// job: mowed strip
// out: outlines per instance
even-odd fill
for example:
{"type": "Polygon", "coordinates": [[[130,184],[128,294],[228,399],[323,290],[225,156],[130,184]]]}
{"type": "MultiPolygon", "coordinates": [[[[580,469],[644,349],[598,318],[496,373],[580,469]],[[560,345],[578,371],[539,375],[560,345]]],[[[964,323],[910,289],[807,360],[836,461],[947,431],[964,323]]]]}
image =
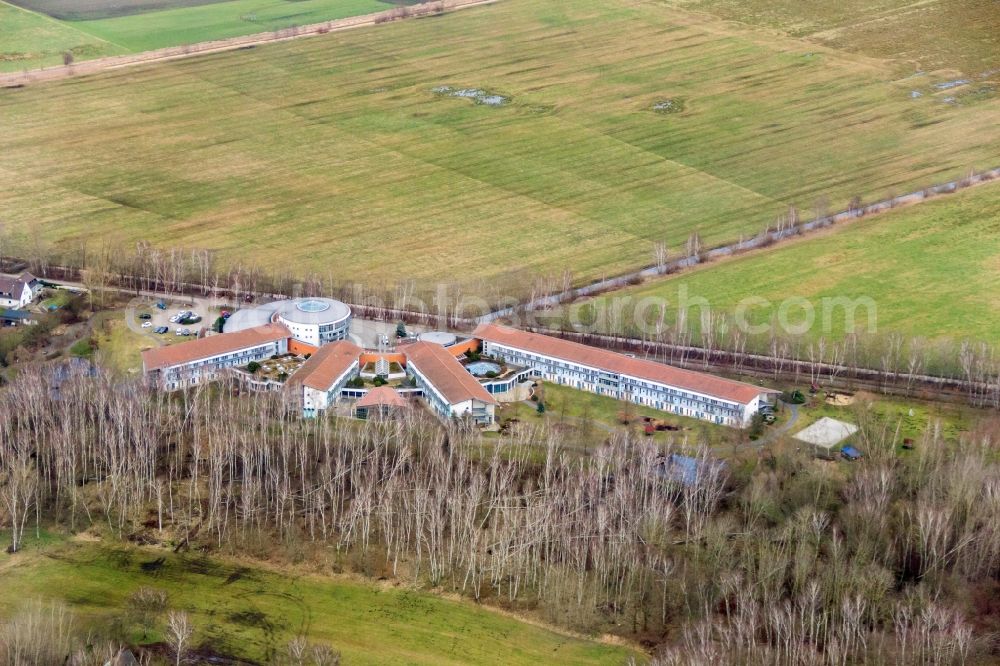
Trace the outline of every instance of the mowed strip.
{"type": "MultiPolygon", "coordinates": [[[[674,325],[679,302],[705,302],[718,314],[733,315],[741,302],[746,302],[745,317],[752,324],[771,324],[785,299],[796,299],[787,310],[791,324],[805,322],[805,302],[816,313],[816,323],[805,336],[810,339],[842,339],[849,330],[846,308],[839,306],[831,309],[829,331],[822,331],[823,299],[844,299],[857,304],[868,298],[875,306],[876,334],[900,333],[909,338],[998,340],[1000,333],[1000,182],[987,184],[923,204],[851,223],[839,228],[664,279],[603,296],[593,304],[607,309],[616,298],[624,305],[623,321],[635,322],[634,311],[646,299],[670,302],[665,324],[674,325]]],[[[863,306],[856,309],[855,323],[866,331],[869,311],[863,306]]],[[[697,328],[702,316],[702,307],[693,307],[687,320],[697,328]]],[[[656,308],[647,309],[647,319],[655,320],[656,308]]]]}
{"type": "MultiPolygon", "coordinates": [[[[880,63],[737,29],[651,3],[581,1],[569,5],[509,0],[446,16],[103,75],[0,93],[0,109],[11,130],[0,136],[0,200],[12,239],[27,244],[35,229],[57,249],[71,252],[95,239],[215,248],[223,263],[248,262],[268,268],[344,278],[487,280],[494,286],[505,276],[570,271],[578,282],[650,264],[652,242],[661,240],[678,249],[696,229],[707,245],[757,233],[792,204],[809,211],[821,197],[837,209],[855,195],[870,198],[950,178],[994,160],[1000,105],[991,99],[967,106],[946,104],[932,95],[914,100],[880,63]],[[482,88],[511,98],[497,109],[431,92],[441,85],[482,88]],[[667,98],[684,102],[681,113],[654,114],[652,105],[667,98]]],[[[524,288],[524,281],[510,278],[509,289],[524,288]]]]}

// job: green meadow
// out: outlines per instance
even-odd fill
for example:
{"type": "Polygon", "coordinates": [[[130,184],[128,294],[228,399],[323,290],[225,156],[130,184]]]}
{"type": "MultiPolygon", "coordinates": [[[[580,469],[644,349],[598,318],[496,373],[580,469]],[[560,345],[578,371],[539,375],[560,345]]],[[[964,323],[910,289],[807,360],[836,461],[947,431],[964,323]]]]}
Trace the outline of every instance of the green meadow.
{"type": "Polygon", "coordinates": [[[579,664],[623,664],[631,656],[642,657],[628,648],[562,635],[464,601],[449,600],[423,592],[336,577],[285,573],[198,555],[172,555],[169,550],[144,549],[44,535],[42,540],[29,539],[26,549],[17,555],[0,554],[0,614],[7,616],[35,600],[64,602],[86,623],[97,627],[120,626],[134,643],[153,643],[162,639],[163,623],[147,632],[122,613],[129,595],[142,586],[167,591],[170,608],[188,612],[195,627],[194,645],[209,642],[216,652],[267,664],[296,636],[339,649],[346,664],[532,664],[557,662],[579,664]]]}
{"type": "Polygon", "coordinates": [[[109,42],[71,24],[0,1],[0,72],[9,72],[63,64],[63,54],[68,51],[80,60],[127,53],[128,49],[109,42]]]}
{"type": "Polygon", "coordinates": [[[883,58],[893,58],[908,72],[952,69],[976,78],[998,80],[1000,64],[1000,4],[986,0],[843,0],[836,2],[806,2],[790,0],[666,0],[670,5],[707,12],[731,20],[772,28],[831,47],[883,58]]]}
{"type": "Polygon", "coordinates": [[[0,0],[0,72],[11,72],[63,64],[63,53],[70,52],[77,61],[266,32],[382,11],[393,6],[382,0],[225,0],[221,2],[194,3],[179,1],[122,6],[119,2],[98,0],[90,2],[47,2],[43,0],[20,0],[11,4],[0,0]]]}
{"type": "Polygon", "coordinates": [[[212,249],[222,264],[249,263],[271,270],[349,279],[482,280],[520,296],[536,274],[570,274],[577,283],[651,264],[653,243],[664,240],[675,253],[695,231],[708,246],[757,233],[794,205],[807,216],[817,205],[841,209],[855,195],[867,200],[962,175],[972,166],[992,166],[1000,133],[1000,99],[933,89],[934,77],[897,80],[894,66],[670,8],[659,2],[505,0],[494,5],[417,20],[0,92],[0,110],[7,130],[0,135],[0,201],[9,248],[60,254],[71,262],[85,244],[138,242],[212,249]],[[497,107],[433,90],[474,88],[508,98],[497,107]]]}
{"type": "Polygon", "coordinates": [[[83,31],[123,46],[135,52],[265,32],[382,11],[393,6],[380,0],[248,0],[230,0],[195,6],[174,8],[123,16],[72,22],[83,31]]]}
{"type": "Polygon", "coordinates": [[[806,322],[810,309],[816,318],[806,336],[840,339],[852,330],[843,299],[861,305],[853,311],[856,329],[878,333],[901,333],[907,337],[1000,340],[1000,182],[984,185],[926,203],[858,221],[724,261],[709,263],[697,269],[603,296],[582,308],[608,312],[617,300],[625,321],[634,322],[636,310],[647,313],[645,321],[656,321],[656,303],[668,301],[666,324],[676,323],[677,306],[684,301],[691,305],[687,320],[696,327],[702,319],[702,302],[716,313],[734,314],[742,307],[745,321],[755,326],[775,324],[785,302],[786,320],[796,327],[806,322]],[[824,301],[831,304],[824,331],[824,301]]]}

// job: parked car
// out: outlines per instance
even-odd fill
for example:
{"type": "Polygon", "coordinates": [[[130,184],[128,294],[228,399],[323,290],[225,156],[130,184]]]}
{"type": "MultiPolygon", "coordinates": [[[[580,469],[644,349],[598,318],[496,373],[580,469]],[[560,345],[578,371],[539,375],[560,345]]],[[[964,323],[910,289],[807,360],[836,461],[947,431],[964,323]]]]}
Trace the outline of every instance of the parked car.
{"type": "Polygon", "coordinates": [[[165,302],[163,301],[159,301],[155,304],[157,308],[161,310],[165,310],[167,306],[165,302]]]}
{"type": "Polygon", "coordinates": [[[178,336],[183,336],[183,331],[181,328],[177,328],[175,331],[175,335],[178,336]]]}
{"type": "Polygon", "coordinates": [[[146,321],[141,324],[142,329],[143,328],[148,328],[152,327],[152,322],[148,321],[146,321]]]}
{"type": "Polygon", "coordinates": [[[177,315],[172,315],[169,319],[169,320],[171,323],[175,323],[181,318],[177,315]]]}
{"type": "Polygon", "coordinates": [[[770,425],[776,422],[776,416],[772,413],[764,413],[763,419],[765,424],[770,425]]]}
{"type": "Polygon", "coordinates": [[[188,328],[184,328],[182,332],[183,335],[186,336],[192,335],[192,331],[188,328]]]}
{"type": "Polygon", "coordinates": [[[168,332],[168,327],[164,326],[160,326],[155,329],[154,330],[155,333],[160,334],[164,334],[168,332]]]}
{"type": "Polygon", "coordinates": [[[148,313],[142,313],[138,315],[138,319],[143,320],[148,320],[152,318],[152,315],[148,313]]]}
{"type": "Polygon", "coordinates": [[[852,446],[848,445],[841,448],[841,456],[846,460],[851,461],[855,461],[860,459],[864,456],[859,450],[852,446]]]}

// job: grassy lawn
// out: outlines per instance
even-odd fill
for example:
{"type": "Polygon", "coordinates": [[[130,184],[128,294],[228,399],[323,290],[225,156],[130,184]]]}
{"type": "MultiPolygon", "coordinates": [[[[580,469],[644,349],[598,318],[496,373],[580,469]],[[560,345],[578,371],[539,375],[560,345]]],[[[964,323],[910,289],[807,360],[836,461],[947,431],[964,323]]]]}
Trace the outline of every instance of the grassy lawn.
{"type": "Polygon", "coordinates": [[[376,245],[379,278],[450,279],[518,295],[527,289],[526,273],[571,274],[577,282],[651,264],[653,241],[665,240],[674,253],[695,229],[708,245],[757,233],[793,204],[809,212],[820,197],[839,209],[855,194],[869,199],[948,178],[996,160],[1000,98],[961,97],[961,91],[933,91],[934,76],[898,82],[894,66],[665,7],[662,2],[581,0],[571,3],[507,1],[454,14],[61,82],[0,93],[0,110],[8,130],[0,135],[0,202],[12,243],[30,244],[34,228],[51,248],[73,254],[96,237],[131,247],[137,241],[215,249],[222,264],[244,261],[269,269],[350,279],[372,274],[376,245]],[[496,108],[432,92],[441,85],[478,87],[510,97],[510,104],[496,108]],[[681,113],[657,114],[652,105],[667,98],[684,102],[681,113]]]}
{"type": "MultiPolygon", "coordinates": [[[[125,321],[125,313],[113,312],[106,315],[95,327],[97,346],[96,359],[99,365],[120,375],[133,375],[141,371],[141,351],[155,346],[155,342],[147,336],[139,334],[130,329],[125,321]]],[[[192,338],[181,338],[186,341],[192,338]]]]}
{"type": "MultiPolygon", "coordinates": [[[[824,298],[870,299],[874,306],[874,332],[894,332],[926,338],[973,338],[990,341],[1000,338],[1000,271],[1000,182],[975,188],[928,203],[896,211],[813,236],[653,282],[602,297],[596,309],[608,308],[619,298],[630,322],[644,298],[667,299],[671,304],[666,322],[673,323],[683,293],[690,299],[704,298],[715,312],[734,313],[743,301],[748,303],[746,320],[755,325],[773,322],[785,298],[794,297],[806,299],[816,313],[816,322],[806,335],[813,337],[841,338],[851,329],[845,307],[832,308],[824,328],[824,298]],[[745,301],[749,297],[768,300],[770,305],[745,301]]],[[[856,310],[855,325],[865,331],[869,321],[867,308],[856,310]]],[[[788,309],[790,323],[804,322],[803,306],[788,309]]],[[[694,307],[687,319],[694,324],[700,321],[700,308],[694,307]]]]}
{"type": "MultiPolygon", "coordinates": [[[[9,614],[33,599],[61,599],[89,621],[104,622],[121,613],[127,595],[143,585],[168,591],[171,607],[189,612],[196,627],[195,643],[208,641],[217,651],[264,663],[300,633],[312,641],[328,643],[341,652],[347,664],[533,664],[551,662],[582,664],[623,664],[632,653],[629,649],[566,636],[486,610],[471,603],[447,600],[417,591],[323,576],[286,574],[256,568],[251,565],[195,556],[172,555],[169,550],[147,550],[44,535],[40,543],[30,537],[26,550],[15,556],[0,554],[4,585],[0,586],[0,613],[9,614]],[[162,567],[148,564],[165,557],[162,567]]],[[[136,642],[142,641],[141,627],[125,623],[136,642]]],[[[148,634],[145,643],[160,639],[159,634],[148,634]]]]}
{"type": "Polygon", "coordinates": [[[1000,66],[1000,34],[996,29],[1000,21],[1000,4],[986,0],[927,0],[920,2],[909,0],[844,0],[834,3],[785,0],[667,0],[672,5],[708,12],[727,19],[776,28],[825,45],[883,58],[894,58],[911,71],[921,69],[927,71],[942,68],[958,69],[969,75],[980,75],[1000,66]]]}
{"type": "Polygon", "coordinates": [[[989,414],[982,411],[956,404],[899,399],[862,392],[856,395],[854,404],[843,406],[833,405],[826,402],[821,395],[812,399],[806,404],[800,407],[799,418],[788,435],[793,435],[825,416],[852,423],[859,423],[859,412],[866,411],[885,423],[893,432],[898,425],[901,438],[911,438],[918,442],[929,428],[940,427],[944,441],[957,441],[962,434],[973,430],[977,423],[989,414]]]}
{"type": "Polygon", "coordinates": [[[566,438],[567,441],[582,442],[587,449],[604,441],[611,432],[624,428],[633,428],[637,433],[643,430],[642,418],[647,416],[677,426],[680,430],[658,432],[648,439],[662,443],[669,441],[676,443],[685,441],[690,444],[705,443],[713,446],[735,438],[738,431],[729,428],[604,396],[549,382],[539,381],[539,394],[545,405],[545,415],[538,414],[536,403],[515,403],[504,405],[498,417],[501,422],[510,419],[531,423],[543,418],[558,429],[572,432],[575,437],[566,438]],[[622,422],[623,417],[630,421],[627,425],[622,422]]]}
{"type": "Polygon", "coordinates": [[[0,1],[0,73],[63,64],[63,53],[69,51],[79,60],[126,53],[126,49],[64,22],[0,1]]]}

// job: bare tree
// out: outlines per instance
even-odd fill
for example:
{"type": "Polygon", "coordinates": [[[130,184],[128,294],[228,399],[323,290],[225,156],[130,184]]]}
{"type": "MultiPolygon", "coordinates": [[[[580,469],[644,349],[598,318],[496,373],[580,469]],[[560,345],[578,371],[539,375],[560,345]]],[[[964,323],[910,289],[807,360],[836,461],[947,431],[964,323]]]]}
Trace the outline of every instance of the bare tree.
{"type": "Polygon", "coordinates": [[[170,611],[168,615],[168,620],[166,638],[169,645],[175,656],[175,662],[176,666],[180,666],[184,661],[190,647],[190,643],[193,636],[194,630],[187,612],[177,611],[170,611]]]}

